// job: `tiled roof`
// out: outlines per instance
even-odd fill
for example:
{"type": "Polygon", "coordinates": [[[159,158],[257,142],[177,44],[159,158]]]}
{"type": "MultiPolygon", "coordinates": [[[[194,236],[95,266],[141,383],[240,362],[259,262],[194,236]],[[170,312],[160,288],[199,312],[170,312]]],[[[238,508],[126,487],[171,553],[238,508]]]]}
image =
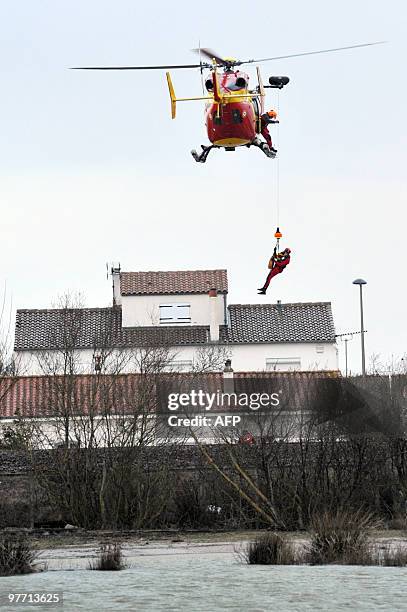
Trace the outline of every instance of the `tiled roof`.
{"type": "Polygon", "coordinates": [[[284,342],[335,342],[335,332],[330,302],[317,302],[312,303],[260,304],[236,305],[229,306],[230,324],[227,335],[228,341],[232,343],[261,343],[284,342]]]}
{"type": "Polygon", "coordinates": [[[174,327],[168,326],[152,327],[122,328],[122,313],[121,308],[108,308],[77,309],[69,311],[55,309],[45,310],[17,310],[15,341],[15,350],[51,350],[59,347],[92,348],[146,346],[169,346],[205,344],[208,340],[209,332],[209,326],[186,326],[174,327]]]}
{"type": "Polygon", "coordinates": [[[123,296],[136,295],[159,295],[182,294],[199,294],[206,293],[213,288],[222,293],[227,293],[228,289],[227,276],[227,270],[197,270],[195,271],[161,271],[139,272],[122,272],[120,275],[120,283],[121,293],[123,296]]]}
{"type": "MultiPolygon", "coordinates": [[[[93,374],[70,376],[23,376],[17,379],[7,378],[0,378],[0,418],[35,417],[63,414],[81,414],[113,412],[119,414],[125,414],[139,409],[138,390],[141,389],[145,398],[146,380],[143,374],[98,375],[93,374]]],[[[279,385],[291,391],[285,395],[290,396],[290,407],[304,405],[304,391],[312,384],[322,380],[334,379],[340,377],[337,371],[311,372],[234,372],[236,392],[249,391],[253,385],[253,391],[258,391],[260,384],[262,389],[267,390],[267,381],[277,380],[279,385]]],[[[204,373],[198,382],[214,393],[223,386],[223,373],[204,373]]],[[[165,383],[172,380],[176,385],[178,380],[184,384],[189,378],[196,387],[198,380],[196,374],[168,374],[160,373],[158,377],[153,375],[155,383],[165,383]]],[[[151,394],[152,400],[151,410],[156,410],[158,405],[155,397],[151,394]]],[[[152,389],[148,380],[147,388],[152,389]]]]}
{"type": "Polygon", "coordinates": [[[112,404],[117,413],[129,411],[137,401],[137,391],[140,375],[134,374],[123,374],[98,376],[94,375],[58,376],[25,376],[15,379],[14,384],[10,384],[10,379],[0,379],[0,418],[8,418],[16,416],[28,416],[33,417],[81,412],[86,414],[92,411],[99,412],[111,409],[112,404]],[[6,392],[1,392],[3,385],[8,385],[6,392]]]}
{"type": "MultiPolygon", "coordinates": [[[[46,310],[17,310],[15,350],[44,350],[55,349],[62,346],[80,348],[101,348],[111,346],[115,347],[205,345],[209,339],[209,326],[173,326],[122,328],[122,312],[120,307],[110,308],[77,309],[69,311],[56,309],[46,310]]],[[[220,338],[222,342],[236,344],[284,342],[335,342],[335,333],[330,303],[316,303],[233,305],[229,306],[230,327],[220,326],[220,338]]]]}
{"type": "Polygon", "coordinates": [[[116,335],[120,324],[115,310],[111,308],[82,308],[80,309],[43,309],[17,310],[15,334],[15,350],[46,349],[55,348],[62,345],[76,346],[76,348],[86,348],[94,346],[98,337],[101,341],[103,335],[107,333],[107,328],[111,329],[111,335],[116,335]]]}

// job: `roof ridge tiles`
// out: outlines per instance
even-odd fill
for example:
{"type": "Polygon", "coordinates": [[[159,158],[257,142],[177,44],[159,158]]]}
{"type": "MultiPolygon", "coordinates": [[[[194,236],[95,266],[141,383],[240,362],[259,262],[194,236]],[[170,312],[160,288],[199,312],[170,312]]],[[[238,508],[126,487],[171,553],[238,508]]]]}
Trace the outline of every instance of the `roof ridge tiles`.
{"type": "Polygon", "coordinates": [[[221,293],[227,293],[228,289],[227,269],[212,269],[210,270],[192,270],[120,272],[120,287],[121,295],[125,296],[140,295],[168,295],[205,294],[212,288],[216,289],[221,293]]]}
{"type": "Polygon", "coordinates": [[[51,313],[71,311],[75,310],[82,311],[100,311],[117,309],[121,309],[121,306],[116,306],[108,305],[110,306],[98,307],[83,307],[61,308],[44,308],[40,309],[36,308],[24,308],[16,309],[16,313],[46,313],[50,312],[51,313]]]}
{"type": "Polygon", "coordinates": [[[121,271],[120,274],[152,274],[150,273],[156,274],[160,273],[161,274],[171,274],[178,273],[193,272],[191,273],[200,272],[227,272],[227,269],[223,268],[212,268],[208,269],[198,269],[190,270],[192,269],[178,270],[150,270],[144,271],[146,270],[140,271],[121,271]]]}
{"type": "Polygon", "coordinates": [[[317,302],[301,302],[271,303],[245,303],[247,304],[242,303],[230,304],[227,308],[240,307],[277,307],[296,306],[300,307],[314,305],[331,305],[331,301],[319,301],[317,302]]]}

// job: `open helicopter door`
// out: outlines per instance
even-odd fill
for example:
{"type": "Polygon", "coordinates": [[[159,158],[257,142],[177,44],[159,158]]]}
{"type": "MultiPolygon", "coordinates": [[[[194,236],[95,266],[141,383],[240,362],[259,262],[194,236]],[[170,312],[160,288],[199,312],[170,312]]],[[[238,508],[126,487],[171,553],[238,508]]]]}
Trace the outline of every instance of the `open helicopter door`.
{"type": "Polygon", "coordinates": [[[213,94],[215,102],[219,102],[221,101],[220,90],[219,86],[218,73],[216,68],[216,64],[215,64],[212,72],[213,80],[213,94]]]}
{"type": "Polygon", "coordinates": [[[216,120],[214,121],[220,122],[220,104],[221,100],[219,83],[216,62],[215,58],[213,60],[214,67],[212,71],[213,83],[213,99],[216,104],[216,120]]]}
{"type": "Polygon", "coordinates": [[[260,114],[264,114],[264,105],[265,91],[260,71],[260,69],[257,65],[256,70],[257,72],[258,86],[260,97],[260,114]]]}
{"type": "Polygon", "coordinates": [[[257,66],[256,68],[258,84],[258,89],[259,95],[257,100],[259,100],[258,107],[258,114],[256,120],[257,123],[256,128],[256,132],[259,133],[261,132],[261,116],[264,112],[264,105],[265,91],[261,75],[260,68],[257,66]]]}

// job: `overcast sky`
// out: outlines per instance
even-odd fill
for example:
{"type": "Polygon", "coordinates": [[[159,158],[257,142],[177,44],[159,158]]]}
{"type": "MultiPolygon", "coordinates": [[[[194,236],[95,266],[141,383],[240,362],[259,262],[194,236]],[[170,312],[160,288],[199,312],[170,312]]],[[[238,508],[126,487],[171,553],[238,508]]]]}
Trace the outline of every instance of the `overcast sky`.
{"type": "MultiPolygon", "coordinates": [[[[321,0],[249,3],[240,1],[212,4],[186,1],[148,3],[126,0],[4,0],[0,5],[0,151],[1,259],[0,278],[17,308],[48,308],[59,294],[68,290],[82,290],[89,306],[107,305],[112,293],[105,275],[105,261],[120,261],[123,270],[160,270],[228,268],[230,286],[229,303],[259,303],[256,290],[263,282],[276,224],[277,163],[256,150],[213,151],[205,165],[194,163],[189,150],[207,142],[201,102],[179,103],[177,119],[172,122],[164,72],[120,72],[114,73],[69,71],[68,66],[104,64],[189,63],[196,60],[190,51],[199,41],[226,56],[248,59],[381,40],[390,40],[388,45],[262,64],[264,81],[272,74],[288,74],[292,82],[279,94],[280,222],[285,244],[292,249],[292,264],[273,284],[266,299],[271,302],[332,301],[337,333],[359,330],[358,290],[351,281],[359,276],[369,281],[365,291],[367,354],[380,353],[384,360],[406,353],[406,214],[407,110],[405,71],[407,9],[404,1],[348,0],[333,3],[321,0]]],[[[201,95],[199,72],[173,71],[174,89],[179,96],[201,95]]],[[[359,339],[350,343],[350,367],[359,369],[359,339]]],[[[276,107],[277,95],[272,91],[266,104],[276,107]]]]}

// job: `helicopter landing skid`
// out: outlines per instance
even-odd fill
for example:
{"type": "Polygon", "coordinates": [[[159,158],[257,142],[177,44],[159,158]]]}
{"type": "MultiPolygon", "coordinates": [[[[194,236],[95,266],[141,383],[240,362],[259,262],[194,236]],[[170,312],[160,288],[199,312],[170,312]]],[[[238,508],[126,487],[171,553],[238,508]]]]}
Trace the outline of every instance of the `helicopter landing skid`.
{"type": "Polygon", "coordinates": [[[201,163],[205,163],[210,151],[214,148],[219,148],[219,146],[215,145],[208,146],[202,145],[201,146],[202,150],[202,154],[198,154],[196,150],[192,150],[191,153],[196,162],[201,163]]]}
{"type": "Polygon", "coordinates": [[[266,142],[262,141],[258,138],[255,138],[251,143],[247,145],[248,147],[253,146],[260,148],[265,155],[270,158],[274,159],[276,156],[277,152],[275,149],[271,149],[266,142]]]}

